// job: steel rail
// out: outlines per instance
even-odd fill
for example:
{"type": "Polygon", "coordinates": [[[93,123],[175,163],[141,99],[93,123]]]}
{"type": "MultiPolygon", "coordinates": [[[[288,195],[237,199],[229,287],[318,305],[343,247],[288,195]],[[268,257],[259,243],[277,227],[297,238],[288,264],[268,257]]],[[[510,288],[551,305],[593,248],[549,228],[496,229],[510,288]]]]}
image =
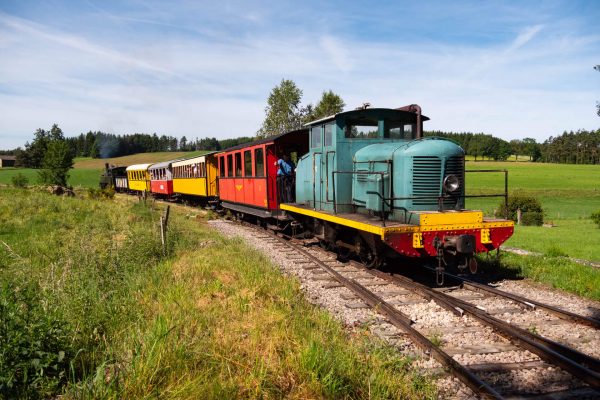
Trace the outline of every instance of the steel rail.
{"type": "MultiPolygon", "coordinates": [[[[600,320],[590,317],[583,316],[563,309],[526,298],[522,296],[500,290],[484,284],[478,283],[472,280],[454,275],[446,272],[444,276],[459,282],[470,290],[487,292],[499,297],[503,297],[525,305],[530,308],[537,308],[542,309],[560,318],[598,329],[600,329],[600,320]]],[[[431,267],[425,267],[428,269],[433,270],[431,267]]]]}
{"type": "Polygon", "coordinates": [[[600,367],[600,360],[596,359],[578,351],[525,330],[514,326],[491,316],[486,312],[467,302],[433,290],[406,277],[375,270],[367,270],[375,276],[397,283],[405,288],[417,293],[423,297],[427,296],[435,301],[454,304],[476,319],[489,326],[510,341],[537,355],[542,359],[561,368],[595,388],[600,388],[600,375],[597,371],[600,367]]]}
{"type": "Polygon", "coordinates": [[[296,251],[300,253],[326,271],[336,280],[359,296],[368,305],[374,310],[385,316],[393,325],[407,333],[413,340],[415,344],[441,364],[448,369],[461,381],[476,393],[487,399],[501,399],[503,398],[497,391],[455,360],[452,357],[435,345],[421,333],[411,326],[412,322],[409,317],[368,289],[353,279],[347,278],[306,250],[301,248],[278,236],[272,235],[278,241],[291,247],[296,251]]]}

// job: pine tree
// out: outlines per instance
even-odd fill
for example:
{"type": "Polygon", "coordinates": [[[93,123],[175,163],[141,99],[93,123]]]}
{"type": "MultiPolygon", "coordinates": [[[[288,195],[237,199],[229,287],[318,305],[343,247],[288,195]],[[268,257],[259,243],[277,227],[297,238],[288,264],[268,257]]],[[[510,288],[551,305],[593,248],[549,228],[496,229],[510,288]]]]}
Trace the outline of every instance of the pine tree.
{"type": "Polygon", "coordinates": [[[328,91],[324,91],[320,100],[314,108],[312,115],[314,120],[337,114],[338,113],[342,112],[346,104],[340,96],[330,90],[328,91]]]}

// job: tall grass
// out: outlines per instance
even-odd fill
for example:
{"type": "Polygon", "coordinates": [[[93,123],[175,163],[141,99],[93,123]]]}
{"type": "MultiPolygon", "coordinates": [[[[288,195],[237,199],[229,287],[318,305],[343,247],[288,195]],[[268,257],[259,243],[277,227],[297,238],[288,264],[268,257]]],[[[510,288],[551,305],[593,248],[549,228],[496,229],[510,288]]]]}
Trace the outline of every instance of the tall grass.
{"type": "Polygon", "coordinates": [[[350,333],[323,311],[305,302],[298,283],[281,275],[266,258],[247,248],[242,241],[225,239],[208,228],[204,219],[188,218],[176,209],[171,212],[168,256],[162,257],[157,230],[158,210],[123,198],[113,201],[55,197],[45,193],[12,189],[0,191],[0,312],[0,367],[0,397],[48,398],[61,394],[66,398],[333,398],[431,398],[436,396],[429,381],[412,371],[410,362],[370,336],[366,330],[350,333]]]}

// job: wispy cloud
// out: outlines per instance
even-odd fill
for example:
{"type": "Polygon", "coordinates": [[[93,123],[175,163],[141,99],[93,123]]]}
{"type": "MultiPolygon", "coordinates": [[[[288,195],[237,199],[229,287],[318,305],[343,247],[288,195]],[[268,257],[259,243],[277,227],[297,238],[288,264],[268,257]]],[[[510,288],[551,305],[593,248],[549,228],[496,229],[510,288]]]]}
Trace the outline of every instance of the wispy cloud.
{"type": "Polygon", "coordinates": [[[349,3],[342,9],[329,4],[318,8],[309,3],[304,6],[283,3],[264,5],[259,2],[235,2],[222,5],[180,2],[174,5],[149,1],[140,4],[89,6],[69,15],[70,5],[54,14],[49,9],[0,11],[0,141],[3,147],[22,145],[38,127],[49,127],[56,121],[69,135],[99,129],[116,133],[155,132],[191,137],[229,137],[253,134],[261,124],[265,102],[270,90],[284,78],[293,79],[304,92],[304,103],[317,101],[322,91],[331,89],[343,96],[349,109],[366,101],[382,107],[419,103],[431,119],[429,129],[486,132],[507,138],[532,136],[542,140],[565,129],[594,128],[599,124],[593,108],[600,95],[600,73],[592,70],[600,53],[600,35],[583,22],[594,20],[594,15],[568,14],[568,21],[562,19],[563,9],[528,14],[499,3],[461,7],[429,6],[426,11],[412,5],[390,5],[359,14],[365,4],[349,3]],[[403,15],[400,20],[390,15],[403,15]]]}
{"type": "Polygon", "coordinates": [[[105,58],[130,68],[137,68],[155,73],[175,75],[172,71],[112,49],[103,47],[95,44],[81,37],[60,32],[54,32],[48,28],[41,24],[8,15],[0,12],[0,23],[14,30],[28,35],[35,38],[51,42],[100,57],[105,58]]]}
{"type": "Polygon", "coordinates": [[[522,47],[532,40],[543,28],[543,25],[537,25],[525,28],[516,38],[511,44],[508,48],[505,53],[509,53],[514,51],[522,47]]]}

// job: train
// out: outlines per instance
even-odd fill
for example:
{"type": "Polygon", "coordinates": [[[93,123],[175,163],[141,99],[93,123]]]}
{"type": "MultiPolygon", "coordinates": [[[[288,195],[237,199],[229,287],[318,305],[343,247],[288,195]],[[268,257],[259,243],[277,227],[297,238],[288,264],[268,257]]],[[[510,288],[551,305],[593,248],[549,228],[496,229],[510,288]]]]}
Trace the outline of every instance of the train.
{"type": "MultiPolygon", "coordinates": [[[[101,179],[102,185],[112,184],[116,190],[170,199],[193,200],[243,219],[250,219],[270,229],[290,232],[295,236],[316,238],[322,246],[336,252],[343,258],[355,257],[369,268],[379,268],[397,258],[437,259],[438,278],[449,265],[475,273],[478,267],[474,254],[495,251],[514,233],[514,222],[508,219],[484,217],[482,210],[465,209],[467,195],[465,189],[465,152],[459,145],[449,139],[423,136],[423,123],[430,119],[422,114],[420,105],[413,104],[398,108],[371,108],[366,106],[309,122],[299,129],[195,157],[152,164],[139,164],[126,167],[107,167],[101,179]],[[280,160],[287,155],[295,162],[295,173],[291,178],[291,197],[281,190],[280,160]]],[[[505,191],[494,195],[507,199],[508,190],[505,184],[505,191]]]]}

